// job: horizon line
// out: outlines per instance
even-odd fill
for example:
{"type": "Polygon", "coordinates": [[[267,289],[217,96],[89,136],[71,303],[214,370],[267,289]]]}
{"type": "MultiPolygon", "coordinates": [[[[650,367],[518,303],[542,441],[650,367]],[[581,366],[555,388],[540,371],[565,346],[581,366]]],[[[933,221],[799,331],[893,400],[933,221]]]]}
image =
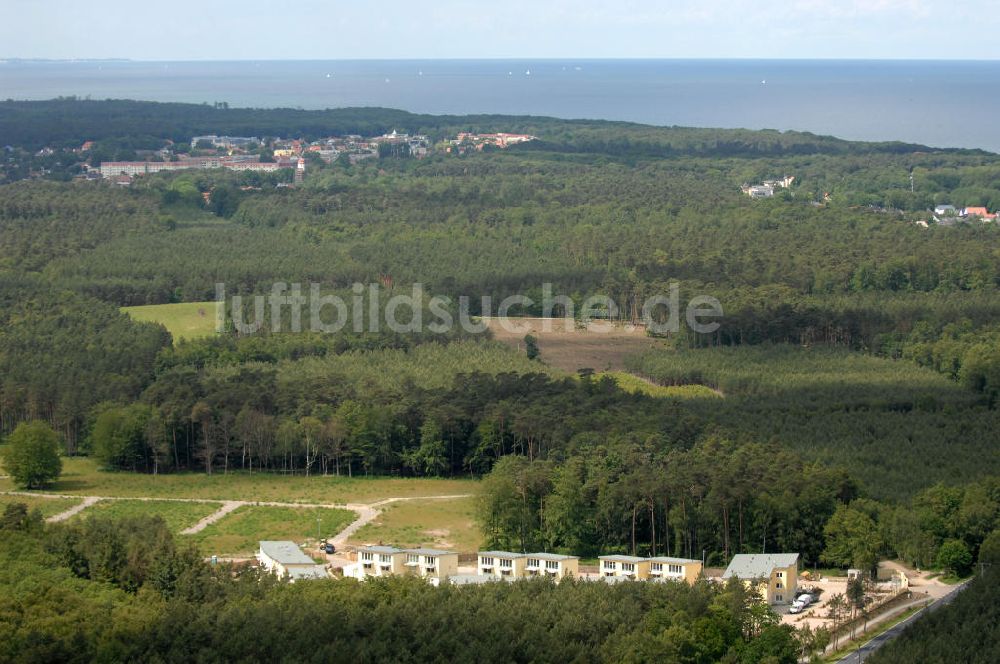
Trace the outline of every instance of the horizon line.
{"type": "Polygon", "coordinates": [[[389,58],[367,57],[293,58],[164,58],[142,59],[115,56],[59,58],[43,57],[5,56],[0,58],[0,63],[23,62],[61,63],[112,62],[147,63],[254,62],[458,62],[479,61],[483,62],[498,61],[563,61],[586,62],[623,61],[762,61],[785,62],[952,62],[985,63],[1000,62],[1000,57],[987,58],[939,57],[845,57],[840,56],[818,57],[715,56],[520,56],[426,57],[413,56],[389,58]]]}

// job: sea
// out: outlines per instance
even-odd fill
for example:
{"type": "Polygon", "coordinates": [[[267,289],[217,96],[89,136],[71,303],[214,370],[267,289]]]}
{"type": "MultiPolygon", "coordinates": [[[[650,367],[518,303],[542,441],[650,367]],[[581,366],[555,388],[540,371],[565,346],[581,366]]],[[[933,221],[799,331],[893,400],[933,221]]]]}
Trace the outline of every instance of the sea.
{"type": "Polygon", "coordinates": [[[877,141],[899,140],[937,147],[975,148],[1000,153],[1000,61],[724,60],[545,60],[184,61],[178,62],[104,61],[0,61],[0,99],[43,99],[66,96],[208,103],[225,102],[234,107],[283,107],[315,109],[355,106],[380,106],[434,114],[490,113],[633,121],[653,125],[798,130],[856,140],[877,141]]]}

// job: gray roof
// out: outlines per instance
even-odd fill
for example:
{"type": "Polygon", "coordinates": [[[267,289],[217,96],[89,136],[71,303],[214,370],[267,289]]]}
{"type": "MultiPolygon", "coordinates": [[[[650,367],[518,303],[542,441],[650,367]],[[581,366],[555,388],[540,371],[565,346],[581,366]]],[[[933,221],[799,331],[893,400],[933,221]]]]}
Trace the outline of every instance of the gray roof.
{"type": "Polygon", "coordinates": [[[315,566],[300,568],[288,568],[287,570],[289,578],[293,580],[308,579],[324,579],[329,577],[324,567],[320,565],[313,565],[315,566]]]}
{"type": "Polygon", "coordinates": [[[795,553],[785,553],[781,554],[736,554],[723,574],[722,579],[727,579],[735,576],[742,579],[748,579],[769,578],[774,568],[785,568],[797,565],[799,554],[795,553]]]}
{"type": "Polygon", "coordinates": [[[358,548],[358,551],[366,551],[383,554],[393,554],[402,553],[403,550],[395,548],[396,547],[377,545],[371,546],[363,546],[358,548]]]}
{"type": "Polygon", "coordinates": [[[481,557],[486,556],[490,557],[513,558],[521,558],[526,556],[526,554],[503,551],[480,551],[477,555],[481,557]]]}
{"type": "Polygon", "coordinates": [[[546,560],[554,560],[559,561],[575,559],[579,559],[579,556],[574,556],[551,553],[532,553],[524,555],[531,558],[546,560]]]}
{"type": "Polygon", "coordinates": [[[259,541],[260,552],[273,560],[284,565],[306,564],[315,565],[315,561],[310,557],[303,553],[299,547],[293,542],[289,541],[259,541]]]}
{"type": "Polygon", "coordinates": [[[411,549],[404,549],[404,552],[410,554],[415,554],[429,556],[442,556],[455,554],[455,552],[446,550],[441,550],[429,548],[415,548],[411,549]]]}
{"type": "Polygon", "coordinates": [[[654,563],[661,563],[683,565],[694,563],[700,563],[701,561],[692,559],[688,559],[671,557],[653,557],[648,560],[654,563]]]}
{"type": "Polygon", "coordinates": [[[638,563],[646,561],[646,558],[626,555],[605,555],[599,557],[599,560],[605,560],[630,563],[638,563]]]}

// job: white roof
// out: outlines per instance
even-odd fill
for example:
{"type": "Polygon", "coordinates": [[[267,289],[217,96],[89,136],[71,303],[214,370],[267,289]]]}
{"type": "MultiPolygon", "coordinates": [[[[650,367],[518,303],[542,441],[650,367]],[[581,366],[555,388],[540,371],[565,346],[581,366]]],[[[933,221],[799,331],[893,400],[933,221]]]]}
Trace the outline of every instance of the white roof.
{"type": "Polygon", "coordinates": [[[648,560],[654,563],[661,563],[683,565],[694,563],[698,563],[702,562],[698,560],[670,557],[653,557],[648,560]]]}
{"type": "Polygon", "coordinates": [[[599,560],[605,560],[618,562],[635,563],[645,562],[648,559],[640,557],[625,555],[619,555],[604,555],[599,557],[599,560]]]}
{"type": "Polygon", "coordinates": [[[315,565],[315,561],[310,557],[303,553],[299,547],[293,542],[289,541],[260,541],[259,544],[261,554],[283,565],[299,565],[304,564],[315,565]]]}
{"type": "Polygon", "coordinates": [[[376,545],[364,546],[358,547],[358,551],[364,551],[382,554],[395,554],[402,553],[403,550],[390,546],[376,545]]]}
{"type": "Polygon", "coordinates": [[[404,549],[404,553],[413,554],[428,556],[442,556],[456,554],[452,551],[429,548],[414,548],[410,549],[404,549]]]}
{"type": "Polygon", "coordinates": [[[736,554],[723,574],[722,579],[727,579],[735,576],[742,579],[756,579],[769,577],[775,568],[787,568],[797,565],[799,554],[795,553],[778,553],[774,554],[736,554]]]}
{"type": "Polygon", "coordinates": [[[576,556],[565,555],[553,553],[530,553],[525,555],[530,558],[554,561],[576,560],[580,558],[576,556]]]}

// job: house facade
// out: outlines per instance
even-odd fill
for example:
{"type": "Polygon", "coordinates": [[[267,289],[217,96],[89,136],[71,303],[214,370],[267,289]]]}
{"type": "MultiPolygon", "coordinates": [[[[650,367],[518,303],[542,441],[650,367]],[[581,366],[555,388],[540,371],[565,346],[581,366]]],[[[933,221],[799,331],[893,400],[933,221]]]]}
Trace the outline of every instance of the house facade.
{"type": "Polygon", "coordinates": [[[640,557],[623,555],[608,555],[599,557],[598,566],[600,576],[607,578],[626,578],[634,580],[646,580],[649,576],[650,563],[648,559],[640,557]]]}
{"type": "Polygon", "coordinates": [[[579,557],[548,553],[532,553],[526,555],[524,568],[526,576],[545,576],[557,579],[561,578],[579,576],[579,557]]]}
{"type": "Polygon", "coordinates": [[[702,573],[702,562],[697,560],[669,557],[653,557],[649,558],[621,555],[609,555],[599,557],[598,569],[602,578],[628,578],[638,580],[671,581],[684,581],[692,585],[702,573]]]}
{"type": "Polygon", "coordinates": [[[756,588],[766,602],[771,605],[791,603],[794,599],[797,591],[798,565],[799,553],[781,553],[777,554],[737,554],[730,563],[721,579],[739,578],[750,587],[756,588]]]}
{"type": "Polygon", "coordinates": [[[702,562],[697,560],[669,557],[654,557],[649,559],[649,579],[664,581],[684,581],[691,585],[702,575],[702,562]]]}
{"type": "Polygon", "coordinates": [[[343,568],[345,577],[361,579],[369,577],[381,577],[393,575],[413,575],[431,579],[443,579],[458,574],[458,554],[451,551],[424,548],[404,549],[388,546],[361,546],[357,551],[357,561],[343,568]]]}
{"type": "MultiPolygon", "coordinates": [[[[360,547],[357,552],[357,579],[372,576],[378,577],[403,574],[406,570],[405,563],[405,555],[402,549],[382,545],[360,547]]],[[[345,567],[345,576],[347,573],[347,567],[345,567]]]]}
{"type": "Polygon", "coordinates": [[[403,551],[405,557],[404,566],[409,574],[414,574],[425,578],[444,579],[458,574],[458,553],[449,551],[433,549],[417,548],[419,549],[407,549],[403,551]]]}
{"type": "Polygon", "coordinates": [[[484,576],[492,576],[510,578],[519,578],[525,576],[525,566],[526,558],[525,554],[502,551],[484,551],[477,554],[477,574],[484,576]]]}

